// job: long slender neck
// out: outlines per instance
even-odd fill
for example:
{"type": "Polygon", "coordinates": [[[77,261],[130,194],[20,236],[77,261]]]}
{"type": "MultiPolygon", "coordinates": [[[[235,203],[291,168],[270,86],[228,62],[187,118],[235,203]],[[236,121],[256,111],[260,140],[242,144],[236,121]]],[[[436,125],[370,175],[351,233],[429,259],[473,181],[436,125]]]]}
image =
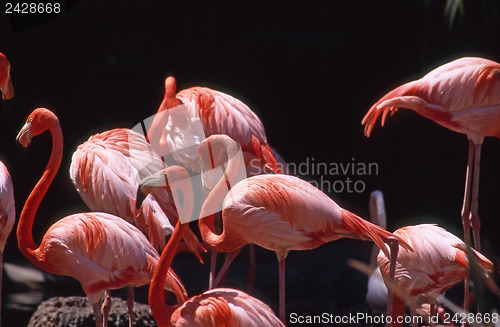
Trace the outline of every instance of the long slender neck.
{"type": "Polygon", "coordinates": [[[168,306],[165,301],[164,296],[164,286],[166,281],[166,277],[177,248],[186,230],[189,225],[186,223],[181,225],[180,218],[176,224],[174,231],[162,253],[156,268],[150,285],[149,300],[150,307],[153,315],[160,327],[171,326],[170,320],[173,313],[177,306],[168,306]]]}
{"type": "Polygon", "coordinates": [[[61,129],[58,121],[54,120],[49,123],[49,130],[52,136],[52,141],[53,145],[50,158],[42,176],[32,191],[25,204],[21,213],[17,229],[18,244],[21,252],[34,264],[38,264],[37,251],[38,247],[35,243],[32,236],[32,228],[35,215],[40,203],[47,191],[57,172],[62,160],[63,146],[63,138],[61,129]]]}
{"type": "MultiPolygon", "coordinates": [[[[224,224],[222,233],[219,236],[216,232],[215,223],[215,213],[218,212],[219,205],[223,202],[228,191],[230,184],[237,172],[239,163],[240,163],[239,156],[237,156],[238,150],[236,142],[230,139],[210,138],[208,142],[210,148],[210,141],[212,141],[212,146],[218,143],[222,143],[227,153],[228,161],[227,167],[222,176],[215,186],[212,189],[204,202],[201,210],[199,222],[199,227],[203,240],[211,246],[216,247],[222,251],[231,250],[236,244],[232,242],[231,248],[225,248],[225,244],[228,240],[228,237],[224,224]]],[[[212,167],[213,165],[213,158],[211,157],[212,167]]]]}

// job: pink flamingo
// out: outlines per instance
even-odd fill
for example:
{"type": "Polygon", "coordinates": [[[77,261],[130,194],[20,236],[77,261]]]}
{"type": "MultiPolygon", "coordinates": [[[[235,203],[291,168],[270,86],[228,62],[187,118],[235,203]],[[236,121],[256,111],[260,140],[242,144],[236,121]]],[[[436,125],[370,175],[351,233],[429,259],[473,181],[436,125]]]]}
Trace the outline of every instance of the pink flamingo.
{"type": "MultiPolygon", "coordinates": [[[[426,299],[431,305],[431,316],[436,314],[436,298],[452,286],[467,278],[469,269],[469,260],[465,243],[456,236],[433,224],[422,224],[413,226],[406,226],[395,231],[394,235],[405,241],[412,247],[412,252],[400,246],[396,263],[396,270],[394,279],[395,289],[393,293],[393,306],[392,315],[394,326],[403,326],[395,319],[404,315],[405,303],[409,300],[412,314],[416,313],[415,301],[417,297],[426,299]]],[[[493,268],[493,263],[474,249],[474,256],[477,263],[484,271],[485,278],[493,268]]],[[[389,269],[390,261],[384,252],[380,251],[378,257],[378,264],[383,276],[389,278],[389,269]]]]}
{"type": "Polygon", "coordinates": [[[8,100],[13,98],[14,96],[14,90],[12,82],[10,75],[10,64],[6,56],[2,53],[0,53],[0,90],[2,93],[2,99],[4,100],[8,100]]]}
{"type": "MultiPolygon", "coordinates": [[[[107,289],[115,289],[127,286],[138,286],[149,284],[159,259],[159,255],[143,234],[136,228],[120,218],[106,213],[83,213],[70,215],[54,223],[45,234],[40,245],[36,245],[32,236],[33,221],[38,207],[60,166],[63,149],[63,137],[58,119],[49,109],[39,108],[31,113],[17,137],[18,143],[27,148],[33,137],[48,130],[51,134],[53,146],[49,161],[41,178],[34,188],[23,207],[17,229],[17,235],[19,248],[24,256],[41,269],[51,273],[73,277],[80,282],[92,305],[97,327],[106,326],[110,305],[108,292],[101,311],[101,301],[107,289]]],[[[173,290],[181,301],[185,291],[174,272],[170,270],[165,286],[173,290]]],[[[132,326],[133,294],[129,294],[129,308],[130,326],[132,326]]]]}
{"type": "MultiPolygon", "coordinates": [[[[265,174],[251,177],[239,182],[224,196],[227,191],[227,179],[221,178],[209,194],[202,208],[199,223],[200,230],[203,240],[218,251],[233,251],[247,244],[255,244],[270,250],[276,252],[279,264],[280,293],[279,312],[280,319],[285,320],[285,287],[284,280],[286,256],[290,250],[306,250],[313,249],[324,243],[346,237],[372,241],[389,254],[384,246],[384,242],[390,243],[394,260],[398,246],[393,234],[371,223],[340,207],[324,193],[307,182],[293,176],[278,174],[265,174]],[[216,234],[213,214],[222,203],[222,233],[216,234]]],[[[238,163],[238,144],[226,135],[213,135],[201,142],[199,151],[203,162],[211,162],[213,153],[208,149],[223,148],[227,151],[228,164],[224,176],[228,176],[231,182],[238,163]]]]}
{"type": "Polygon", "coordinates": [[[389,112],[393,114],[399,107],[411,109],[445,127],[454,131],[466,134],[469,140],[469,150],[465,191],[462,212],[465,244],[470,244],[470,229],[471,223],[474,237],[475,248],[480,251],[480,222],[478,214],[478,204],[479,174],[481,147],[485,137],[490,136],[500,138],[500,64],[490,60],[479,58],[460,58],[437,68],[418,80],[407,83],[396,88],[385,95],[373,105],[363,119],[362,124],[366,124],[364,133],[369,136],[378,117],[382,114],[382,126],[389,112]]]}
{"type": "MultiPolygon", "coordinates": [[[[140,209],[136,209],[135,198],[139,180],[164,168],[165,164],[142,135],[126,128],[118,128],[91,136],[88,140],[79,146],[73,155],[70,170],[70,176],[77,191],[90,210],[106,212],[124,218],[130,223],[135,222],[139,229],[146,232],[150,241],[156,249],[163,249],[167,238],[173,231],[173,226],[177,220],[177,213],[170,193],[162,189],[158,189],[145,199],[140,209]]],[[[189,249],[201,259],[197,250],[200,246],[199,241],[189,228],[184,237],[189,249]]]]}
{"type": "MultiPolygon", "coordinates": [[[[162,254],[151,283],[149,294],[149,301],[152,313],[160,327],[171,326],[243,326],[285,326],[267,305],[245,293],[236,289],[222,288],[213,289],[191,298],[177,306],[168,306],[165,302],[162,286],[165,282],[165,278],[183,233],[187,230],[189,224],[183,223],[178,219],[175,229],[167,245],[162,254]]],[[[146,195],[159,186],[164,184],[167,189],[170,183],[183,179],[188,180],[190,176],[182,166],[172,166],[142,180],[139,189],[146,195]]],[[[185,212],[185,218],[191,218],[193,198],[189,193],[184,193],[183,197],[185,200],[182,211],[185,212]]]]}
{"type": "MultiPolygon", "coordinates": [[[[164,98],[148,131],[148,139],[158,153],[173,155],[175,160],[192,171],[199,172],[199,163],[197,155],[198,147],[203,137],[196,128],[199,116],[203,129],[203,134],[207,137],[214,134],[226,134],[236,141],[241,145],[248,175],[252,176],[258,174],[272,172],[281,173],[284,167],[284,161],[278,162],[273,151],[268,144],[264,127],[258,116],[243,102],[227,94],[205,87],[194,87],[180,91],[176,95],[176,82],[175,77],[166,77],[164,98]],[[171,117],[167,116],[167,110],[184,104],[187,113],[171,117]],[[168,120],[172,117],[172,124],[168,120]]],[[[214,280],[216,260],[216,252],[212,252],[211,267],[209,282],[209,289],[217,284],[214,280]]],[[[255,271],[255,261],[251,244],[250,251],[249,287],[250,289],[255,271]]],[[[231,257],[235,257],[238,253],[233,253],[226,257],[224,267],[229,265],[231,257]]]]}
{"type": "Polygon", "coordinates": [[[2,282],[3,260],[3,254],[6,242],[15,222],[15,208],[13,188],[10,174],[4,164],[0,160],[0,319],[1,317],[2,282]]]}

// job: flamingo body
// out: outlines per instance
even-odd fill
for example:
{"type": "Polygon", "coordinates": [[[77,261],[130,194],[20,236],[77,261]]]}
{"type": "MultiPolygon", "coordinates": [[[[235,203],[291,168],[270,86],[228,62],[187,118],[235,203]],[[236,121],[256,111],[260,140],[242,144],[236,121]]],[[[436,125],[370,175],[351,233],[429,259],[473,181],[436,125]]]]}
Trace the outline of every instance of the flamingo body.
{"type": "Polygon", "coordinates": [[[307,182],[293,176],[276,174],[254,176],[238,183],[231,189],[223,201],[223,208],[222,215],[224,230],[221,235],[215,235],[211,229],[209,221],[204,218],[199,221],[200,231],[204,240],[215,246],[221,251],[230,251],[247,244],[252,243],[276,252],[280,256],[285,256],[289,250],[306,250],[313,249],[324,243],[336,240],[343,237],[348,237],[364,239],[374,239],[380,247],[382,243],[382,237],[388,237],[392,234],[368,222],[341,208],[324,193],[307,182]]]}
{"type": "MultiPolygon", "coordinates": [[[[73,277],[80,282],[91,303],[97,303],[104,295],[104,291],[108,289],[117,289],[127,286],[132,286],[136,287],[149,284],[159,257],[158,253],[139,230],[120,218],[106,213],[93,212],[70,215],[58,221],[49,228],[45,234],[37,251],[35,264],[42,262],[41,266],[44,270],[55,274],[73,277]]],[[[169,285],[176,283],[176,278],[170,273],[169,280],[169,285]]]]}

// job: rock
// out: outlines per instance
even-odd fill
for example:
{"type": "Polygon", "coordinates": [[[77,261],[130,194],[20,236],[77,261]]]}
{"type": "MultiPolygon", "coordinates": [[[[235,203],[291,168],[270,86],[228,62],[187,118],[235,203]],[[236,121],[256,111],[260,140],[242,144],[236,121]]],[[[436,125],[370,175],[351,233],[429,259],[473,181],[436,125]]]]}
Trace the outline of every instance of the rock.
{"type": "MultiPolygon", "coordinates": [[[[72,297],[55,297],[42,302],[32,316],[27,327],[95,327],[94,315],[87,297],[70,296],[72,297]]],[[[108,327],[129,327],[127,306],[126,302],[120,298],[112,297],[112,307],[109,316],[108,327]]],[[[136,327],[157,327],[150,309],[148,305],[135,302],[134,308],[134,321],[133,325],[136,327]]]]}

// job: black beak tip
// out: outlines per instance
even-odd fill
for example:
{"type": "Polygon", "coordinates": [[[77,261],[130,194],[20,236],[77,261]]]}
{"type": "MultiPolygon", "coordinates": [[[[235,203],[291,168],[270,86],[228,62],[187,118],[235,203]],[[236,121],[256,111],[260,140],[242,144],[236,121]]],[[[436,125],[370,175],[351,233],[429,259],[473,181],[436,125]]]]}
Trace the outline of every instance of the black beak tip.
{"type": "Polygon", "coordinates": [[[137,191],[136,202],[136,209],[140,209],[141,206],[146,197],[142,191],[141,190],[140,186],[139,186],[137,191]]]}

